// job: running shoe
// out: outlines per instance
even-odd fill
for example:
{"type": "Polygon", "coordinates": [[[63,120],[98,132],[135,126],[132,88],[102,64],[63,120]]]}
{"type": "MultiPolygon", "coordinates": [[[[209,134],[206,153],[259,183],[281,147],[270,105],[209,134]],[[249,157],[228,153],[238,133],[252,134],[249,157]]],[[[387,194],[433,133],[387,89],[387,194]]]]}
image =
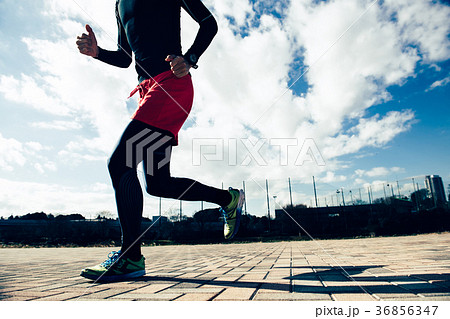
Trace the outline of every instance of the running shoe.
{"type": "Polygon", "coordinates": [[[102,263],[98,265],[88,268],[83,269],[80,276],[100,282],[108,282],[121,281],[129,279],[137,278],[145,275],[145,259],[143,255],[139,261],[133,261],[128,258],[120,258],[120,252],[113,251],[108,255],[108,259],[102,263]]]}
{"type": "Polygon", "coordinates": [[[243,190],[234,189],[230,187],[228,191],[232,197],[232,201],[229,205],[220,209],[220,210],[224,217],[224,235],[225,239],[229,240],[233,238],[237,233],[239,228],[241,215],[245,197],[243,190]]]}

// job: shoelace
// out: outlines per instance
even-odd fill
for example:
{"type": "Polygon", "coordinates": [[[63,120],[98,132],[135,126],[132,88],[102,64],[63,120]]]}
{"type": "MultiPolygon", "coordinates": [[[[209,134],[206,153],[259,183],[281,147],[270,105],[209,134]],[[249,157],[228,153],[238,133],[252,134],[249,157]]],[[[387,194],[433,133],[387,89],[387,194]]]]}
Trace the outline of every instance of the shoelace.
{"type": "Polygon", "coordinates": [[[224,220],[225,224],[227,222],[227,218],[228,214],[226,212],[223,208],[221,208],[218,210],[222,213],[224,220]]]}
{"type": "Polygon", "coordinates": [[[108,259],[104,261],[101,265],[107,269],[113,265],[119,257],[120,255],[120,253],[115,251],[113,251],[108,254],[108,259]]]}
{"type": "MultiPolygon", "coordinates": [[[[227,218],[229,213],[233,212],[233,210],[229,211],[231,212],[226,212],[226,210],[225,209],[221,207],[220,210],[220,211],[222,214],[225,220],[225,222],[227,222],[227,218]]],[[[236,197],[236,196],[231,193],[232,189],[231,187],[229,188],[230,194],[232,197],[232,203],[236,200],[238,200],[239,196],[236,197]]]]}

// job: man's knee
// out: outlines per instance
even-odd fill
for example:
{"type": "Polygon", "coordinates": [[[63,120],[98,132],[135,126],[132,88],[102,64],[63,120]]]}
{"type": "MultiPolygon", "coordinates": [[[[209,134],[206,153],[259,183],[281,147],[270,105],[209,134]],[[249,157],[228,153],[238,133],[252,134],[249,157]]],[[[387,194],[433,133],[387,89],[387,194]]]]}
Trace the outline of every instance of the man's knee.
{"type": "Polygon", "coordinates": [[[107,164],[108,170],[111,177],[115,176],[117,171],[118,171],[118,167],[120,167],[120,164],[115,156],[113,155],[108,159],[107,164]]]}
{"type": "Polygon", "coordinates": [[[113,185],[113,187],[116,189],[118,186],[123,175],[127,172],[131,170],[133,170],[133,168],[127,167],[125,162],[120,160],[120,157],[114,155],[114,154],[108,159],[107,164],[108,169],[113,185]]]}
{"type": "Polygon", "coordinates": [[[153,179],[151,183],[147,182],[146,186],[146,190],[149,195],[156,196],[161,196],[162,194],[160,185],[154,180],[153,179]]]}
{"type": "Polygon", "coordinates": [[[157,197],[166,197],[167,193],[167,188],[169,184],[167,180],[160,178],[155,177],[151,177],[146,179],[146,190],[148,194],[157,197]]]}

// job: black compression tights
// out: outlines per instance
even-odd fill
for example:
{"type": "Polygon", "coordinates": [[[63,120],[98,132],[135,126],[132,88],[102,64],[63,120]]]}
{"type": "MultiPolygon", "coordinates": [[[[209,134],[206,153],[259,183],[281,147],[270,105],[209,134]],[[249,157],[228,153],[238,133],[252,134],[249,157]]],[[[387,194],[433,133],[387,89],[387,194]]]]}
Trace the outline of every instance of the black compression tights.
{"type": "Polygon", "coordinates": [[[176,199],[188,201],[204,201],[226,206],[231,200],[231,196],[227,191],[207,186],[191,179],[170,177],[170,169],[171,137],[160,133],[142,122],[133,119],[125,130],[114,152],[109,160],[108,167],[115,192],[118,214],[122,232],[122,246],[121,251],[124,256],[134,259],[139,259],[141,255],[140,247],[141,243],[137,239],[141,234],[141,222],[143,206],[143,193],[137,175],[136,167],[139,162],[143,161],[147,192],[151,195],[159,197],[176,199]]]}

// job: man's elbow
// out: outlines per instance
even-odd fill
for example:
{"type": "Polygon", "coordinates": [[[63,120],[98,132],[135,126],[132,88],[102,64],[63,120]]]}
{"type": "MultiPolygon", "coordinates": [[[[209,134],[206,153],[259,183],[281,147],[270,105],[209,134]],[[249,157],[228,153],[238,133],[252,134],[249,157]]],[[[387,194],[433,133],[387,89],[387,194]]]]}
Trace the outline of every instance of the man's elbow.
{"type": "Polygon", "coordinates": [[[216,19],[211,15],[210,17],[205,20],[200,24],[200,28],[203,28],[213,37],[217,34],[218,30],[218,25],[216,19]]]}
{"type": "Polygon", "coordinates": [[[131,65],[132,61],[130,58],[130,60],[125,62],[124,60],[123,65],[122,63],[119,67],[123,68],[127,68],[131,65]]]}
{"type": "Polygon", "coordinates": [[[131,65],[132,61],[132,58],[125,54],[124,55],[120,60],[120,62],[118,66],[121,68],[127,68],[131,65]]]}
{"type": "Polygon", "coordinates": [[[209,28],[211,29],[210,31],[213,35],[214,37],[217,34],[218,30],[218,25],[216,19],[213,16],[213,18],[209,20],[211,20],[209,28]]]}

